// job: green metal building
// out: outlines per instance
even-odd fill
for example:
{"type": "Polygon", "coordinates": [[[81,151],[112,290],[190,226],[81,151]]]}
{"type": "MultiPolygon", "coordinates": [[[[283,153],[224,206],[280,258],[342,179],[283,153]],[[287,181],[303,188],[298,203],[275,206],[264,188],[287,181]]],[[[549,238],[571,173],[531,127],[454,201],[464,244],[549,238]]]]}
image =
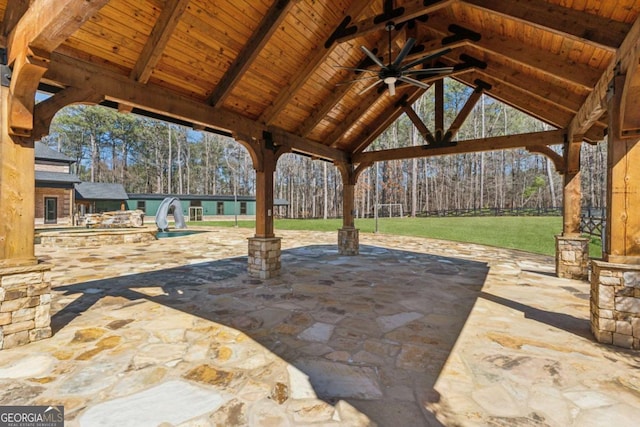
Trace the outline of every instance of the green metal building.
{"type": "MultiPolygon", "coordinates": [[[[191,221],[197,221],[216,216],[251,216],[255,215],[256,203],[254,196],[203,195],[154,194],[142,193],[129,193],[126,202],[126,209],[129,210],[139,209],[145,212],[145,216],[154,217],[160,205],[165,198],[178,198],[182,207],[183,214],[186,220],[191,221]]],[[[275,199],[274,204],[276,211],[282,206],[288,206],[287,200],[275,199]]]]}

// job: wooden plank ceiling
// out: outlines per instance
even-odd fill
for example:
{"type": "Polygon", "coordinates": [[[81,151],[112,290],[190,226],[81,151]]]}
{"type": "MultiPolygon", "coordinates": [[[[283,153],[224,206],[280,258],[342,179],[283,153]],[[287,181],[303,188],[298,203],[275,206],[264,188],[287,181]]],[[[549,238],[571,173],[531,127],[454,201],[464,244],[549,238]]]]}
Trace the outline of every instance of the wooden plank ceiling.
{"type": "MultiPolygon", "coordinates": [[[[417,40],[405,61],[450,49],[435,60],[419,66],[453,66],[449,76],[475,88],[478,80],[487,83],[485,93],[563,130],[572,126],[592,141],[603,138],[607,112],[589,109],[584,103],[613,66],[617,52],[640,13],[640,0],[442,0],[107,0],[79,25],[77,15],[88,0],[0,0],[2,43],[11,52],[11,42],[21,30],[20,17],[57,11],[61,4],[71,13],[57,13],[57,26],[74,30],[51,50],[42,83],[58,89],[75,88],[94,91],[110,105],[129,110],[159,114],[201,128],[213,129],[243,137],[259,137],[264,130],[291,144],[294,150],[324,158],[343,160],[365,150],[382,131],[426,90],[422,87],[397,83],[396,94],[390,97],[387,85],[382,83],[362,94],[363,90],[378,79],[377,74],[357,72],[340,67],[378,69],[359,47],[364,45],[387,64],[389,35],[391,39],[391,58],[395,58],[409,37],[417,40]],[[396,26],[389,34],[384,26],[391,21],[396,26]],[[359,80],[349,84],[342,83],[373,75],[374,79],[359,80]]],[[[434,78],[425,78],[425,84],[433,84],[434,78]]]]}

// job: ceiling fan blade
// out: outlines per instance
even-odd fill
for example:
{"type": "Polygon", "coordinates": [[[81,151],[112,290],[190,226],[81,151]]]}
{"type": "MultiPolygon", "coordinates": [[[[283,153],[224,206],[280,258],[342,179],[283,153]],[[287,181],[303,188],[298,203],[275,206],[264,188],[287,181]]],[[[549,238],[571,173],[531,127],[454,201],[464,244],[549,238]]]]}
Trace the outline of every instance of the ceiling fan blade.
{"type": "Polygon", "coordinates": [[[409,53],[413,47],[416,41],[414,38],[408,38],[400,53],[398,55],[394,61],[392,65],[394,66],[398,66],[406,57],[409,53]]]}
{"type": "Polygon", "coordinates": [[[432,74],[445,73],[449,73],[453,71],[453,67],[436,67],[432,68],[422,69],[411,70],[407,70],[402,72],[403,75],[414,74],[427,74],[425,75],[432,74]]]}
{"type": "Polygon", "coordinates": [[[404,71],[409,69],[415,66],[429,61],[430,60],[434,59],[446,54],[452,50],[450,49],[444,49],[444,50],[437,52],[433,54],[429,55],[423,57],[410,62],[406,64],[400,68],[400,71],[404,71]]]}
{"type": "Polygon", "coordinates": [[[364,46],[362,44],[361,49],[372,61],[382,68],[386,68],[386,65],[372,52],[364,46]]]}
{"type": "Polygon", "coordinates": [[[414,85],[424,89],[429,89],[430,87],[431,86],[415,79],[405,76],[401,76],[399,79],[400,81],[414,85]]]}
{"type": "Polygon", "coordinates": [[[335,68],[343,69],[356,72],[362,72],[373,73],[377,74],[378,72],[379,71],[370,70],[361,68],[349,67],[337,65],[334,65],[334,69],[335,68]]]}
{"type": "Polygon", "coordinates": [[[366,87],[361,91],[360,90],[359,95],[361,95],[367,92],[379,84],[382,83],[382,80],[377,80],[377,81],[370,85],[366,87]]]}
{"type": "Polygon", "coordinates": [[[355,82],[369,80],[376,78],[378,78],[378,76],[367,76],[369,77],[364,77],[347,81],[338,83],[337,82],[336,86],[347,85],[355,82]]]}

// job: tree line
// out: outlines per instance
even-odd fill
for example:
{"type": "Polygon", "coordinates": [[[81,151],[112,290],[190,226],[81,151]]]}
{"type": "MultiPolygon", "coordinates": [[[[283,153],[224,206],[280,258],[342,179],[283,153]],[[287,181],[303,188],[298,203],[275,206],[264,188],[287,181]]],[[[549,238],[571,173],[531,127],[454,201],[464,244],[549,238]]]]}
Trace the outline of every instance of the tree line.
{"type": "MultiPolygon", "coordinates": [[[[244,147],[227,137],[97,106],[76,105],[61,110],[53,121],[50,134],[42,142],[75,159],[74,171],[83,181],[121,183],[128,193],[255,195],[255,175],[250,158],[244,147]]],[[[402,205],[404,214],[415,216],[427,211],[462,209],[548,208],[562,206],[562,179],[548,158],[519,149],[380,162],[365,170],[360,176],[356,189],[356,217],[373,216],[376,205],[402,205]]],[[[279,159],[275,179],[274,196],[289,201],[287,216],[294,218],[337,217],[341,215],[342,181],[337,168],[329,162],[286,153],[279,159]]],[[[550,130],[548,126],[484,94],[458,133],[457,139],[462,140],[550,130]]],[[[606,181],[606,147],[602,143],[595,145],[582,144],[583,205],[603,207],[606,181]]],[[[422,136],[404,114],[374,142],[369,150],[387,149],[424,144],[422,136]]],[[[472,89],[453,80],[445,79],[445,129],[453,121],[472,89]]],[[[431,89],[412,106],[417,114],[432,131],[435,118],[434,95],[431,89]]]]}

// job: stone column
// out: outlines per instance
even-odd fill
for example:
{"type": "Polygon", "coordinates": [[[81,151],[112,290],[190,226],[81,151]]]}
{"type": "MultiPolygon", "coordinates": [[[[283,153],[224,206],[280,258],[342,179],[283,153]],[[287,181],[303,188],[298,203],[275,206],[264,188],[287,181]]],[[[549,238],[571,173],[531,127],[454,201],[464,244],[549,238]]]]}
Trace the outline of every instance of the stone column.
{"type": "Polygon", "coordinates": [[[593,260],[592,265],[591,290],[591,307],[590,312],[591,330],[597,341],[626,348],[640,349],[640,265],[617,264],[593,260]]]}
{"type": "Polygon", "coordinates": [[[556,272],[558,277],[580,280],[587,280],[589,271],[589,238],[555,235],[556,243],[556,272]]]}
{"type": "Polygon", "coordinates": [[[51,337],[50,318],[51,287],[48,276],[51,266],[47,264],[37,264],[29,266],[0,267],[0,349],[8,349],[42,339],[51,337]]]}
{"type": "Polygon", "coordinates": [[[281,252],[281,238],[277,237],[267,238],[254,237],[248,239],[248,271],[250,276],[264,279],[268,279],[279,275],[281,266],[280,256],[281,252]]]}
{"type": "Polygon", "coordinates": [[[359,229],[352,227],[344,227],[338,230],[338,249],[340,255],[346,255],[351,256],[359,254],[359,229]]]}

